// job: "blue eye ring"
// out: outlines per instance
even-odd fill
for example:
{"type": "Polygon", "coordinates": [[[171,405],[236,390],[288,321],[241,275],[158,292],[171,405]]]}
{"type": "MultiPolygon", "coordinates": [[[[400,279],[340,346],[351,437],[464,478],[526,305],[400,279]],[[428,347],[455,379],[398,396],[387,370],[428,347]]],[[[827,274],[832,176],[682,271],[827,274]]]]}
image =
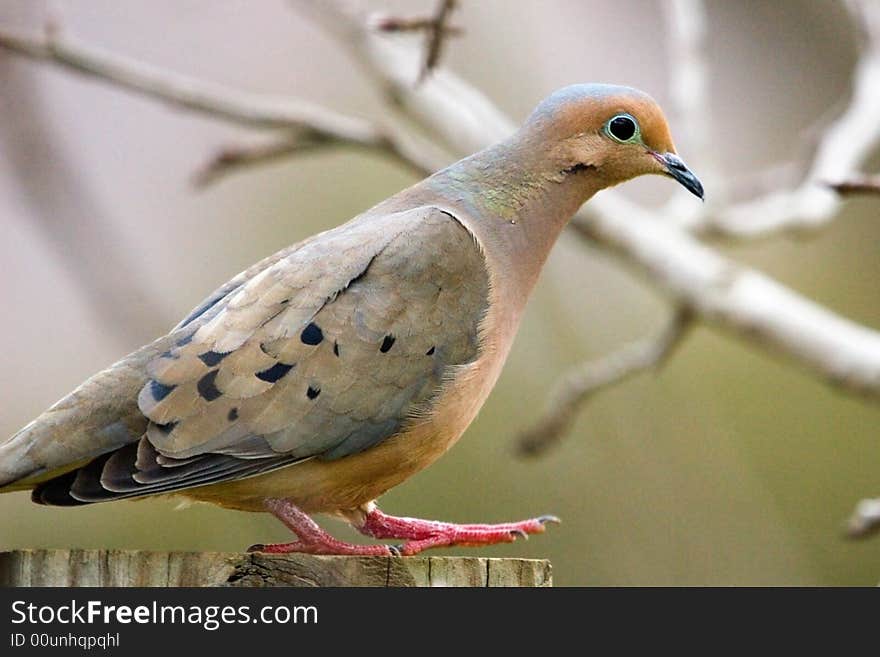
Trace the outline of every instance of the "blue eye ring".
{"type": "Polygon", "coordinates": [[[606,122],[603,131],[612,139],[620,143],[633,143],[641,141],[640,128],[637,120],[630,113],[622,112],[614,116],[606,122]]]}

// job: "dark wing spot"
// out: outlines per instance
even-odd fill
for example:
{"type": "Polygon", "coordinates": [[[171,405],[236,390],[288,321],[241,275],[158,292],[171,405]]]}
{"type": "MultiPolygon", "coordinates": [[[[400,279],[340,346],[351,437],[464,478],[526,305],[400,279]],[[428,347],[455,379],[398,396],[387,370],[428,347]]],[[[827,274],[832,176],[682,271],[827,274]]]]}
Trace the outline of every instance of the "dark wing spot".
{"type": "Polygon", "coordinates": [[[279,362],[267,369],[256,373],[256,377],[266,382],[273,383],[285,376],[294,366],[279,362]]]}
{"type": "Polygon", "coordinates": [[[238,412],[238,408],[232,408],[228,413],[227,418],[230,422],[234,421],[238,418],[239,414],[238,412]]]}
{"type": "Polygon", "coordinates": [[[333,354],[339,358],[340,354],[338,342],[334,341],[333,354]]]}
{"type": "Polygon", "coordinates": [[[212,370],[203,376],[197,383],[197,388],[200,395],[208,402],[212,401],[220,397],[222,393],[220,391],[216,386],[215,381],[218,371],[219,370],[212,370]]]}
{"type": "Polygon", "coordinates": [[[384,338],[382,343],[380,347],[380,352],[387,353],[392,347],[395,342],[396,338],[391,335],[386,335],[384,338]]]}
{"type": "Polygon", "coordinates": [[[215,366],[226,357],[229,353],[219,353],[212,350],[207,352],[203,353],[198,356],[206,366],[211,367],[215,366]]]}
{"type": "Polygon", "coordinates": [[[180,347],[184,346],[190,343],[193,339],[195,332],[194,330],[194,332],[183,338],[177,341],[176,346],[180,347]]]}
{"type": "Polygon", "coordinates": [[[310,322],[303,330],[301,334],[301,341],[308,345],[316,345],[321,343],[323,339],[323,331],[315,324],[310,322]]]}
{"type": "Polygon", "coordinates": [[[430,356],[434,354],[435,352],[435,346],[432,346],[426,353],[427,356],[430,356]]]}
{"type": "Polygon", "coordinates": [[[165,385],[155,380],[151,380],[150,385],[150,391],[153,398],[157,403],[166,397],[175,389],[176,385],[165,385]]]}
{"type": "Polygon", "coordinates": [[[321,391],[320,388],[316,388],[309,386],[307,390],[307,397],[313,400],[317,398],[321,391]]]}

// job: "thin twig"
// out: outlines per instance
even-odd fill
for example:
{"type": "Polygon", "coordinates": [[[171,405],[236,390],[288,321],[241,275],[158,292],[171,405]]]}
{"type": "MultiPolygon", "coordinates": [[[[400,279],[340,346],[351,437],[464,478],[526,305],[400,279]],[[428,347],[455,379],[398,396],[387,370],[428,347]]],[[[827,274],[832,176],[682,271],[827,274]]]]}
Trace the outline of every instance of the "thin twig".
{"type": "Polygon", "coordinates": [[[254,144],[237,144],[224,147],[219,150],[206,162],[194,172],[191,179],[194,186],[200,188],[213,184],[226,175],[245,167],[272,162],[287,157],[327,145],[327,140],[304,138],[298,135],[254,144]]]}
{"type": "Polygon", "coordinates": [[[323,138],[313,135],[303,136],[295,134],[258,143],[229,145],[219,150],[192,175],[193,186],[201,188],[214,184],[227,175],[252,166],[270,163],[289,157],[335,146],[344,146],[382,152],[396,160],[418,177],[426,177],[441,167],[443,163],[430,158],[425,152],[415,148],[403,148],[399,140],[394,140],[381,147],[375,144],[323,138]]]}
{"type": "Polygon", "coordinates": [[[880,195],[880,176],[872,176],[870,177],[854,178],[850,180],[834,183],[829,183],[828,186],[842,196],[856,195],[861,194],[880,195]]]}
{"type": "Polygon", "coordinates": [[[367,24],[377,31],[388,33],[403,32],[424,32],[426,36],[422,65],[416,83],[420,84],[438,64],[443,46],[447,38],[451,36],[458,36],[463,32],[460,28],[447,24],[457,4],[456,0],[440,0],[434,14],[428,17],[418,17],[408,18],[382,15],[371,17],[367,24]]]}
{"type": "Polygon", "coordinates": [[[432,22],[432,26],[428,29],[424,60],[418,81],[422,82],[436,66],[439,60],[447,34],[446,25],[456,6],[456,0],[441,0],[432,22]]]}
{"type": "MultiPolygon", "coordinates": [[[[435,29],[436,21],[435,16],[410,18],[390,16],[376,16],[372,21],[372,27],[377,30],[390,33],[399,32],[418,32],[435,29]]],[[[442,30],[446,36],[459,36],[464,32],[460,27],[451,25],[445,25],[442,30]]]]}
{"type": "Polygon", "coordinates": [[[863,499],[857,505],[847,524],[847,535],[852,538],[864,538],[880,530],[880,498],[873,499],[863,499]]]}
{"type": "Polygon", "coordinates": [[[572,368],[555,387],[548,398],[547,405],[542,415],[533,426],[521,434],[516,449],[522,455],[535,456],[555,445],[569,429],[580,409],[598,392],[646,370],[659,368],[667,361],[687,333],[693,318],[689,310],[684,309],[677,312],[666,328],[658,335],[639,340],[599,359],[583,363],[572,368]]]}

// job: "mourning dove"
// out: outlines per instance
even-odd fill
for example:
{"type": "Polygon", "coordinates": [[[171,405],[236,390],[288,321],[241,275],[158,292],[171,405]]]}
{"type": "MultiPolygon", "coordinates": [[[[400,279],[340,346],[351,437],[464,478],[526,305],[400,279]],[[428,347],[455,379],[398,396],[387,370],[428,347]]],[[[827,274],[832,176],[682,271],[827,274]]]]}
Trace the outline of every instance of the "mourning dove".
{"type": "Polygon", "coordinates": [[[475,417],[501,372],[532,288],[559,233],[579,207],[597,191],[643,174],[669,175],[702,199],[702,185],[677,156],[662,111],[648,95],[630,88],[606,85],[573,85],[551,94],[512,137],[446,168],[340,226],[293,245],[245,270],[211,295],[169,333],[95,375],[0,446],[0,491],[31,489],[35,503],[70,506],[151,495],[176,495],[229,508],[273,513],[298,536],[294,543],[254,546],[262,551],[344,554],[414,554],[432,546],[487,545],[542,531],[549,516],[499,525],[461,525],[385,515],[374,502],[383,493],[433,462],[455,443],[475,417]],[[329,535],[310,518],[316,512],[344,518],[366,536],[405,541],[402,546],[345,544],[329,535]]]}

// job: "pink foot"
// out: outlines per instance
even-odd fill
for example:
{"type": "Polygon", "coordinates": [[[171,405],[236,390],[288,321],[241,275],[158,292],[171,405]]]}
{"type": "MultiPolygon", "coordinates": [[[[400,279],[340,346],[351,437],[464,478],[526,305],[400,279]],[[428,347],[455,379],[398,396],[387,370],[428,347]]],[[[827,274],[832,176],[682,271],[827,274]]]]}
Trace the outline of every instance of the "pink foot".
{"type": "Polygon", "coordinates": [[[357,527],[360,532],[371,537],[382,539],[386,538],[409,539],[399,548],[400,554],[407,556],[416,554],[426,549],[447,546],[481,546],[512,542],[518,537],[527,538],[531,534],[544,533],[547,522],[560,523],[559,519],[554,516],[544,516],[519,522],[496,524],[459,524],[390,516],[373,507],[366,514],[363,524],[357,527]]]}
{"type": "Polygon", "coordinates": [[[394,549],[384,545],[358,545],[344,542],[336,539],[327,533],[306,514],[290,502],[282,499],[269,498],[265,500],[266,508],[296,534],[299,540],[294,542],[264,545],[260,544],[251,546],[247,551],[279,554],[294,552],[312,554],[341,555],[391,556],[397,554],[394,549]]]}

